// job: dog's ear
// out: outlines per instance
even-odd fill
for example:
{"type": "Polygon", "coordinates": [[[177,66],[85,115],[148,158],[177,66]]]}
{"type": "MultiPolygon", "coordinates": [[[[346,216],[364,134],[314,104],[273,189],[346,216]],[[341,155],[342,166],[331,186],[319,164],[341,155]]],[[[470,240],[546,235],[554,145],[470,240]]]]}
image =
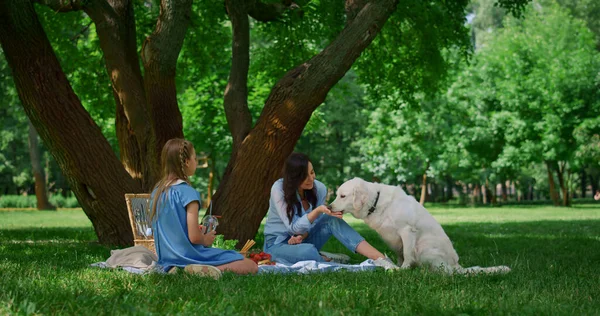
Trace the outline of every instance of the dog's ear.
{"type": "Polygon", "coordinates": [[[353,189],[353,206],[355,210],[360,210],[366,202],[367,194],[365,187],[362,181],[356,181],[355,180],[356,184],[353,189]]]}

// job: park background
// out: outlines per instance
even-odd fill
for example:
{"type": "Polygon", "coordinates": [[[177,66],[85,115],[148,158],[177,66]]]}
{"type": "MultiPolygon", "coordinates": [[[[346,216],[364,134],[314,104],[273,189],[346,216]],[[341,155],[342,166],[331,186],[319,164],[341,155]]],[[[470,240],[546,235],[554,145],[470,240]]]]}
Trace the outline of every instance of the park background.
{"type": "MultiPolygon", "coordinates": [[[[279,177],[283,161],[294,149],[311,156],[318,177],[331,191],[352,176],[399,186],[433,211],[467,262],[506,264],[523,269],[510,279],[491,279],[511,287],[521,287],[506,305],[480,292],[487,279],[448,281],[435,275],[423,302],[406,301],[407,313],[486,312],[515,313],[526,306],[525,313],[594,313],[597,289],[586,283],[597,279],[596,253],[584,259],[571,259],[598,247],[598,206],[593,198],[600,185],[600,2],[591,0],[495,1],[278,1],[70,1],[8,1],[1,5],[0,104],[0,196],[2,249],[4,272],[19,270],[31,275],[40,275],[22,254],[38,255],[63,271],[66,283],[78,287],[70,271],[107,256],[109,248],[133,244],[123,194],[149,192],[156,180],[159,148],[170,137],[184,137],[193,143],[202,162],[191,184],[201,193],[205,208],[212,200],[216,214],[225,216],[219,231],[233,240],[261,239],[261,222],[266,214],[270,185],[279,177]],[[445,285],[460,290],[447,282],[462,283],[470,294],[455,292],[441,298],[433,289],[445,285]],[[83,256],[68,264],[52,259],[52,249],[66,256],[72,246],[83,256]],[[60,210],[51,214],[24,209],[60,210]],[[490,238],[507,235],[499,245],[490,238]],[[428,309],[424,300],[441,302],[428,309]],[[566,273],[564,269],[574,263],[576,272],[566,273]],[[493,261],[485,254],[494,251],[493,261]]],[[[22,291],[36,287],[35,282],[21,287],[22,278],[7,278],[3,299],[6,312],[60,313],[60,306],[79,309],[48,291],[39,294],[48,304],[22,291]]],[[[183,313],[189,308],[132,305],[145,311],[183,313]]],[[[393,312],[388,303],[398,292],[380,293],[381,312],[393,312]]],[[[294,311],[270,302],[254,298],[273,308],[262,313],[294,311]]],[[[214,312],[243,312],[243,305],[224,305],[214,312]]],[[[115,283],[114,276],[82,271],[86,278],[102,278],[115,283]]],[[[344,310],[342,301],[324,302],[329,311],[344,310]]],[[[369,238],[379,238],[356,221],[352,224],[369,238]]],[[[107,302],[117,302],[123,294],[102,296],[107,302]]],[[[132,306],[115,304],[115,312],[125,313],[132,306]]],[[[421,280],[423,272],[413,272],[407,280],[421,280]]],[[[331,286],[331,278],[319,276],[323,287],[331,286]]],[[[368,313],[372,300],[355,310],[368,313]]],[[[67,286],[47,280],[48,288],[67,286]]],[[[338,282],[349,282],[353,276],[343,275],[338,282]]],[[[367,289],[386,277],[376,276],[367,289]]],[[[257,280],[256,288],[272,283],[257,280]]],[[[342,251],[335,242],[330,249],[342,251]]]]}

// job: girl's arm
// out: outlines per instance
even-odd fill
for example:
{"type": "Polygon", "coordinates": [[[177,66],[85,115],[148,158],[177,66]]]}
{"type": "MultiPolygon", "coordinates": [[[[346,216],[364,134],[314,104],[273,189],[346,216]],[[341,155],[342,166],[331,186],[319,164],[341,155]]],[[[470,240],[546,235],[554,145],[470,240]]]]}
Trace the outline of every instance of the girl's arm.
{"type": "Polygon", "coordinates": [[[198,217],[199,205],[198,201],[194,201],[189,203],[186,207],[186,216],[188,232],[188,238],[192,244],[199,244],[207,247],[211,245],[214,241],[216,233],[214,230],[205,235],[198,224],[198,217]]]}

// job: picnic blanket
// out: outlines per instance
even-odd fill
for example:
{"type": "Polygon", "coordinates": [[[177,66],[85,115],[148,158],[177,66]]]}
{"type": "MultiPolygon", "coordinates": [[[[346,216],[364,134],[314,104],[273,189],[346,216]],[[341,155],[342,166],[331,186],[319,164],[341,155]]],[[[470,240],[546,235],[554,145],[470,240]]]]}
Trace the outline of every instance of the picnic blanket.
{"type": "MultiPolygon", "coordinates": [[[[111,250],[111,256],[104,262],[99,262],[91,264],[92,267],[105,268],[119,268],[134,274],[157,273],[165,273],[160,265],[158,265],[156,255],[145,248],[140,246],[136,246],[119,250],[111,250]]],[[[301,261],[292,265],[288,265],[277,263],[274,265],[260,265],[258,268],[258,274],[271,273],[278,273],[283,274],[290,273],[303,274],[323,272],[330,272],[344,270],[353,272],[374,270],[376,267],[371,259],[367,259],[359,264],[342,264],[330,262],[318,262],[313,260],[301,261]]]]}
{"type": "Polygon", "coordinates": [[[330,262],[318,262],[313,260],[301,261],[292,265],[288,265],[277,263],[274,265],[262,265],[258,267],[258,273],[292,273],[305,274],[319,272],[327,272],[340,271],[342,270],[355,272],[360,271],[364,271],[375,270],[376,266],[370,258],[358,264],[342,264],[330,262]]]}

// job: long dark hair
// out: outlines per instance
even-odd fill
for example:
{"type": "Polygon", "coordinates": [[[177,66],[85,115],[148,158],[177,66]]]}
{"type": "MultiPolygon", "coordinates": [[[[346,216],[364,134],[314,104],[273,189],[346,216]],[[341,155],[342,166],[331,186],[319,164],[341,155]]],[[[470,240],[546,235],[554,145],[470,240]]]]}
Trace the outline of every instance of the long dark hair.
{"type": "MultiPolygon", "coordinates": [[[[284,198],[287,205],[287,214],[290,224],[292,223],[294,205],[297,207],[297,215],[301,216],[303,207],[296,197],[296,193],[302,183],[308,177],[308,163],[311,161],[307,155],[300,153],[292,153],[286,160],[283,171],[283,182],[284,198]]],[[[314,185],[311,190],[304,190],[304,197],[316,208],[317,198],[316,189],[314,185]]]]}

